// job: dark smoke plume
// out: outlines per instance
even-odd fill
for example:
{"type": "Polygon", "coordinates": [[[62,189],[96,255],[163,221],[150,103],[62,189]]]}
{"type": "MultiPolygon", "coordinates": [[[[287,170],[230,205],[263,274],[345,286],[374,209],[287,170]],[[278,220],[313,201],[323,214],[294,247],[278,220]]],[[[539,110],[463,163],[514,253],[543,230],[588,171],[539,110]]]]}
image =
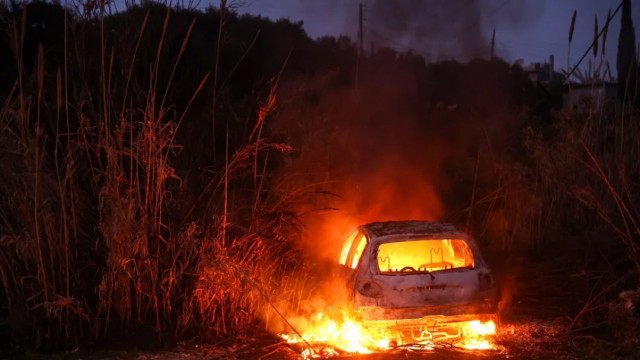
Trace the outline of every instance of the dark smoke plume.
{"type": "Polygon", "coordinates": [[[488,57],[490,50],[490,36],[494,27],[498,33],[505,31],[518,31],[536,22],[545,7],[545,1],[491,1],[470,0],[448,1],[425,1],[419,0],[397,1],[374,0],[366,3],[367,25],[368,34],[374,47],[400,47],[400,50],[412,49],[422,54],[430,60],[435,61],[447,59],[466,60],[477,57],[488,57]]]}
{"type": "MultiPolygon", "coordinates": [[[[498,51],[501,49],[499,38],[501,33],[523,31],[536,23],[545,9],[546,1],[525,0],[519,1],[491,0],[455,0],[443,1],[409,0],[396,1],[384,0],[325,0],[321,1],[291,1],[288,7],[297,8],[301,13],[310,14],[327,20],[327,24],[339,24],[341,33],[357,38],[358,4],[362,3],[364,7],[364,46],[366,51],[383,47],[390,47],[402,51],[412,50],[424,56],[428,61],[451,60],[466,61],[475,57],[488,57],[490,52],[490,37],[494,27],[497,34],[498,51]]],[[[504,57],[509,54],[499,53],[496,55],[504,57]]]]}

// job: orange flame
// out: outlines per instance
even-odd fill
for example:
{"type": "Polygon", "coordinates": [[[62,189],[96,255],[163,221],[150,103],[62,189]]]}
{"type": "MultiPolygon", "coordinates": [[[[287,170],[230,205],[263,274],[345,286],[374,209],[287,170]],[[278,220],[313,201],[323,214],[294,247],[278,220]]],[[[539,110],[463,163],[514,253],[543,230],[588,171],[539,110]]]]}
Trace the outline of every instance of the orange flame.
{"type": "Polygon", "coordinates": [[[462,327],[465,340],[461,347],[471,350],[488,350],[496,348],[494,344],[490,342],[489,337],[496,334],[496,326],[494,322],[490,321],[483,323],[477,320],[463,323],[462,327]]]}
{"type": "MultiPolygon", "coordinates": [[[[447,326],[449,335],[439,339],[431,334],[421,334],[419,339],[414,338],[403,342],[404,337],[397,331],[377,326],[373,327],[359,321],[347,317],[347,313],[343,312],[343,321],[338,321],[329,318],[322,313],[318,313],[308,327],[302,331],[302,338],[292,333],[286,334],[279,334],[279,336],[291,344],[309,343],[314,349],[308,349],[302,352],[303,359],[346,353],[366,354],[391,350],[400,346],[408,346],[425,350],[432,350],[438,345],[451,345],[462,349],[473,350],[487,350],[498,349],[492,340],[496,332],[496,324],[492,321],[483,322],[479,320],[460,322],[447,326]]],[[[435,335],[437,329],[432,329],[435,335]]]]}
{"type": "MultiPolygon", "coordinates": [[[[312,344],[326,344],[346,352],[363,354],[370,353],[371,340],[368,336],[366,331],[361,324],[351,320],[345,319],[340,326],[336,321],[323,316],[323,313],[318,313],[312,329],[308,329],[301,335],[305,340],[312,344]]],[[[289,343],[299,343],[303,341],[299,336],[292,334],[281,334],[279,335],[289,343]]]]}

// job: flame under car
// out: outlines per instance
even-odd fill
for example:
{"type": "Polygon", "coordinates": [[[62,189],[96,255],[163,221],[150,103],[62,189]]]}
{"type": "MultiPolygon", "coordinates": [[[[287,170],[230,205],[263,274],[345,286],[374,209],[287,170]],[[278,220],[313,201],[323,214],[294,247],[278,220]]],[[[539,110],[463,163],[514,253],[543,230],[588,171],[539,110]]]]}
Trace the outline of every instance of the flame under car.
{"type": "Polygon", "coordinates": [[[481,255],[474,239],[454,226],[446,223],[419,221],[395,221],[391,222],[377,222],[364,225],[346,241],[339,259],[355,311],[365,323],[372,327],[379,327],[388,333],[389,329],[396,331],[398,340],[402,342],[429,340],[459,336],[460,323],[475,321],[487,321],[496,319],[499,292],[490,270],[481,255]]]}

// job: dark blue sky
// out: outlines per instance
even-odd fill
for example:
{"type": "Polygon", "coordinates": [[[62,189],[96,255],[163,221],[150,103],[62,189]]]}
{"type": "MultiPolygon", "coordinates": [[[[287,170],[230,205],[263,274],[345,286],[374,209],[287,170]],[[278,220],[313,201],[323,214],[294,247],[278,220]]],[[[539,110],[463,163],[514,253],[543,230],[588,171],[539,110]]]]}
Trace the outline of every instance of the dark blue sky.
{"type": "MultiPolygon", "coordinates": [[[[476,56],[488,56],[492,29],[496,28],[496,54],[510,62],[523,58],[526,63],[548,61],[549,55],[554,54],[556,69],[567,67],[568,32],[573,11],[578,10],[573,41],[571,47],[571,65],[575,64],[594,39],[594,18],[597,14],[599,29],[605,24],[608,10],[614,11],[620,0],[402,0],[398,1],[384,0],[238,0],[229,2],[236,6],[239,13],[261,14],[272,19],[287,18],[293,21],[303,21],[306,32],[313,38],[328,35],[345,34],[355,39],[357,31],[358,3],[364,3],[365,21],[364,26],[365,48],[387,46],[402,50],[411,49],[432,61],[455,58],[461,61],[476,56]]],[[[620,11],[612,21],[608,32],[605,57],[615,75],[615,59],[620,26],[620,11]]],[[[640,1],[632,0],[632,13],[637,42],[640,23],[640,1]]],[[[585,67],[594,55],[589,55],[581,67],[585,67]]]]}

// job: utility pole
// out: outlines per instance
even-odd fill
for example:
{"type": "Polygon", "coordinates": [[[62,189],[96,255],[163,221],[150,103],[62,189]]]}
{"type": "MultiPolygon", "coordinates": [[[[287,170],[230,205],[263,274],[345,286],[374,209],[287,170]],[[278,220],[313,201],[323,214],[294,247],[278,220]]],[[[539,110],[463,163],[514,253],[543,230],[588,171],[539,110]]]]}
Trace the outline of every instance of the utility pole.
{"type": "Polygon", "coordinates": [[[359,52],[362,53],[363,51],[363,5],[361,2],[359,5],[359,28],[358,32],[359,46],[359,52]]]}
{"type": "Polygon", "coordinates": [[[491,47],[490,60],[493,60],[494,58],[495,39],[495,29],[494,27],[493,31],[491,43],[491,47]]]}
{"type": "Polygon", "coordinates": [[[358,37],[358,42],[359,42],[358,46],[356,63],[355,80],[355,89],[357,90],[358,87],[359,75],[360,58],[363,51],[363,4],[359,2],[359,12],[358,37]]]}

